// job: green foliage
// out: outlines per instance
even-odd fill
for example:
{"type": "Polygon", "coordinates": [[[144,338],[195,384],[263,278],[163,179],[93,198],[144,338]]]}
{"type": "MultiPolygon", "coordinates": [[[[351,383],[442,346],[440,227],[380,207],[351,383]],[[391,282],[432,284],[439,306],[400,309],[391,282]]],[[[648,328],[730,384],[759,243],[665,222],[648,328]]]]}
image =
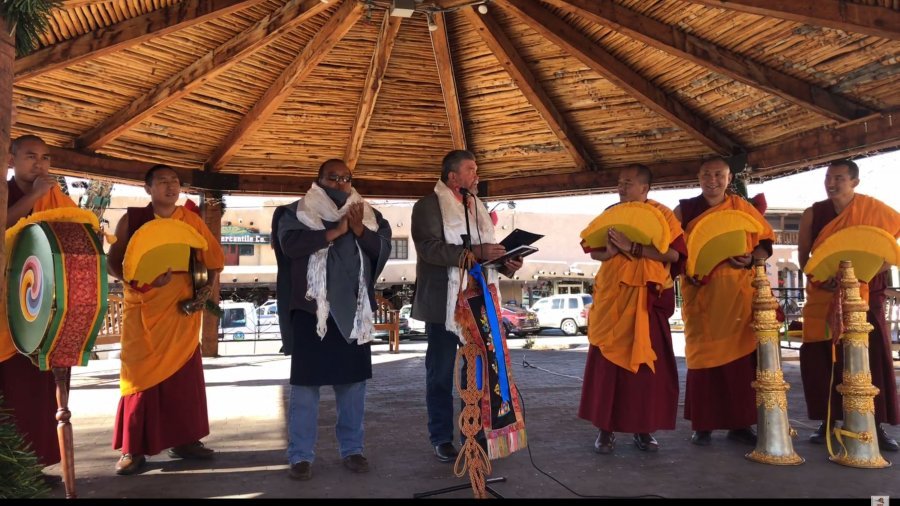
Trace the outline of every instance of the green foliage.
{"type": "Polygon", "coordinates": [[[2,407],[3,403],[2,396],[0,396],[0,499],[37,498],[47,496],[49,489],[42,476],[42,467],[34,453],[30,450],[22,437],[17,431],[15,423],[9,410],[2,407]]]}
{"type": "Polygon", "coordinates": [[[0,16],[8,20],[10,28],[14,31],[17,56],[23,56],[31,52],[40,45],[39,35],[46,31],[49,25],[48,19],[52,10],[61,7],[61,0],[0,0],[0,16]]]}

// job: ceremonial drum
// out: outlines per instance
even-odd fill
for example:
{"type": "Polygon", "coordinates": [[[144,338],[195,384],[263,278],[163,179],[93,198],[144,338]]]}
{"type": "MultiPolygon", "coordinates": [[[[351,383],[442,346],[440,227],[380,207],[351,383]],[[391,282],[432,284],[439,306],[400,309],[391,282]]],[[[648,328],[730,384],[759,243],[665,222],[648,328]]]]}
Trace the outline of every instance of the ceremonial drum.
{"type": "Polygon", "coordinates": [[[28,356],[41,370],[87,364],[92,346],[106,315],[108,293],[106,259],[100,239],[89,224],[43,221],[25,226],[16,236],[12,249],[8,253],[7,306],[10,331],[15,345],[20,352],[28,356]]]}

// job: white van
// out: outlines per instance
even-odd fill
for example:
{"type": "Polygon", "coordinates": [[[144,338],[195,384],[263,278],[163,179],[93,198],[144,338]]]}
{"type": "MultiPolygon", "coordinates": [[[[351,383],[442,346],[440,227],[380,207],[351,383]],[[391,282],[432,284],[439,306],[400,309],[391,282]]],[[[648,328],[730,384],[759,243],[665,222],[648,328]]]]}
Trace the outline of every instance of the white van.
{"type": "Polygon", "coordinates": [[[219,305],[223,311],[223,315],[219,322],[219,335],[222,340],[231,341],[236,341],[260,339],[280,339],[280,328],[276,314],[274,318],[261,318],[255,305],[249,302],[242,302],[224,301],[219,305]]]}
{"type": "Polygon", "coordinates": [[[562,295],[555,295],[543,298],[534,303],[530,309],[537,314],[540,328],[558,328],[568,335],[574,335],[580,331],[584,333],[587,327],[587,315],[593,297],[588,294],[566,294],[562,295]]]}

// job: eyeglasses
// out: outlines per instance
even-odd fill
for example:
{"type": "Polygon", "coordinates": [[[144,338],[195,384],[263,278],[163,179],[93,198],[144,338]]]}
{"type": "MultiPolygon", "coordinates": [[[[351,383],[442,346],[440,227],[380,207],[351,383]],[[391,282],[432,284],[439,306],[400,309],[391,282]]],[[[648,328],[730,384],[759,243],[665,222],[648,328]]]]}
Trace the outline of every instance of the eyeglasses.
{"type": "Polygon", "coordinates": [[[352,181],[352,176],[349,175],[345,176],[334,175],[330,175],[326,177],[327,180],[340,183],[351,183],[352,181]]]}

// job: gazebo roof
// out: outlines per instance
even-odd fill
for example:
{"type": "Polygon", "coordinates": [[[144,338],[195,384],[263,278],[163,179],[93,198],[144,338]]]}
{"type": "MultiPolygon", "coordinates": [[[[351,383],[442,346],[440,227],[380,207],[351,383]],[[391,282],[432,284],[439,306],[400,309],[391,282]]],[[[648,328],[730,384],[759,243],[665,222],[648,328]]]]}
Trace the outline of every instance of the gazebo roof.
{"type": "Polygon", "coordinates": [[[36,133],[52,144],[56,171],[135,181],[151,163],[168,163],[182,170],[183,181],[196,188],[233,192],[296,193],[306,189],[322,160],[343,157],[354,170],[355,186],[366,196],[417,197],[431,190],[445,152],[464,147],[476,153],[483,194],[494,197],[581,193],[612,188],[618,168],[631,163],[646,163],[665,185],[694,184],[699,159],[718,154],[751,166],[755,177],[773,177],[837,157],[900,147],[900,85],[900,5],[891,0],[782,2],[767,0],[288,0],[63,0],[37,50],[15,61],[14,99],[19,115],[13,134],[36,133]],[[390,16],[408,4],[414,9],[410,17],[390,16]]]}

